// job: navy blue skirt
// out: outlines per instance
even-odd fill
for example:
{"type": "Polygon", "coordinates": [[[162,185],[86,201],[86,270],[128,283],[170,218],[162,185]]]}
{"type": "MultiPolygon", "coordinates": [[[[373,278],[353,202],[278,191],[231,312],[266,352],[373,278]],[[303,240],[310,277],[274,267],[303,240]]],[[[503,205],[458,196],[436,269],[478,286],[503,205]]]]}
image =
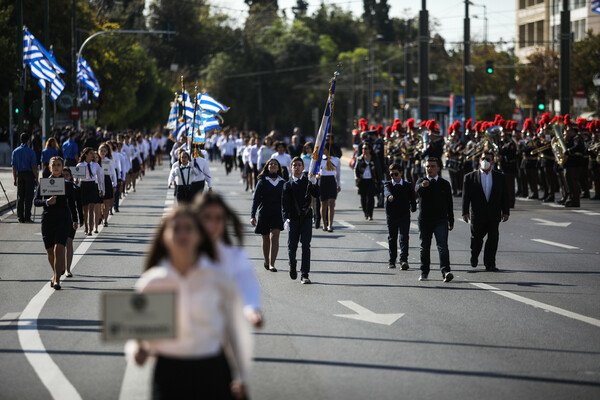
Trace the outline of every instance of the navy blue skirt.
{"type": "Polygon", "coordinates": [[[335,176],[331,176],[322,176],[320,180],[320,198],[322,201],[332,199],[337,199],[337,182],[335,176]]]}
{"type": "Polygon", "coordinates": [[[97,200],[98,194],[97,184],[93,181],[82,181],[81,184],[81,190],[82,204],[84,205],[95,204],[97,200]]]}
{"type": "Polygon", "coordinates": [[[265,216],[259,213],[257,220],[257,224],[255,228],[255,233],[262,235],[269,235],[272,229],[283,230],[283,219],[281,213],[277,213],[269,216],[265,216]]]}

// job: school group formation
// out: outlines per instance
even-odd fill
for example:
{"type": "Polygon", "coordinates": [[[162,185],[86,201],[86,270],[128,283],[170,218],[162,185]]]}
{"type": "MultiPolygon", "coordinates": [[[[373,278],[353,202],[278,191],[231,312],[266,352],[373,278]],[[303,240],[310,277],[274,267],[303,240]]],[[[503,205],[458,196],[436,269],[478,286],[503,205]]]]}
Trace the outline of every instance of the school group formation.
{"type": "Polygon", "coordinates": [[[31,139],[28,133],[21,134],[21,145],[13,153],[13,169],[15,176],[15,184],[18,188],[18,218],[21,223],[31,222],[31,206],[42,207],[41,224],[42,236],[53,274],[50,286],[57,290],[61,289],[60,276],[73,277],[70,270],[73,254],[73,240],[78,228],[83,228],[84,235],[91,236],[98,233],[98,227],[101,223],[107,228],[109,215],[119,211],[119,201],[130,192],[135,192],[137,181],[142,179],[145,173],[163,162],[161,157],[167,142],[159,133],[151,136],[131,131],[114,134],[99,130],[80,134],[73,130],[57,131],[46,142],[39,156],[31,146],[31,139]],[[42,167],[41,178],[55,181],[64,179],[64,194],[49,196],[41,193],[38,176],[38,165],[42,167]]]}

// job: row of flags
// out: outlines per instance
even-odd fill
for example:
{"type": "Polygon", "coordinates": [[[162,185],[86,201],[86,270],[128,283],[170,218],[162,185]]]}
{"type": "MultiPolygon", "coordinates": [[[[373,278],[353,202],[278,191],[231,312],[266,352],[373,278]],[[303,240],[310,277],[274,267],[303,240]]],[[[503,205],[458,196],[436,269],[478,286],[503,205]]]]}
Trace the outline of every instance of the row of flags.
{"type": "MultiPolygon", "coordinates": [[[[58,63],[51,50],[47,51],[31,33],[24,27],[23,34],[23,61],[25,66],[29,66],[32,76],[38,79],[38,85],[44,90],[47,84],[50,83],[50,96],[54,102],[65,88],[65,82],[59,77],[66,72],[58,63]]],[[[92,90],[93,93],[96,98],[100,95],[100,86],[91,68],[83,58],[80,58],[77,63],[77,80],[92,90]]]]}
{"type": "Polygon", "coordinates": [[[204,143],[206,138],[206,132],[214,129],[219,130],[222,117],[218,114],[226,112],[230,109],[206,93],[198,93],[193,101],[186,90],[182,94],[176,95],[175,99],[172,103],[166,127],[168,129],[174,130],[175,134],[171,136],[178,140],[183,136],[191,138],[193,143],[197,144],[204,143]]]}

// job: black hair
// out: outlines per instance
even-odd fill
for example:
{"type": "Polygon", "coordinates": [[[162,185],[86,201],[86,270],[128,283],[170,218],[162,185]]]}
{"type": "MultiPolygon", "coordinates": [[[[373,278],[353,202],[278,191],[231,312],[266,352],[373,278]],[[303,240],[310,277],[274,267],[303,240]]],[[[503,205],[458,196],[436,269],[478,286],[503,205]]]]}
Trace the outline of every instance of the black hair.
{"type": "Polygon", "coordinates": [[[430,157],[425,161],[428,162],[435,162],[440,169],[442,168],[442,166],[441,162],[438,158],[434,157],[430,157]]]}
{"type": "Polygon", "coordinates": [[[276,162],[278,166],[278,170],[277,175],[281,177],[283,177],[282,170],[282,168],[278,160],[274,158],[267,160],[261,172],[258,176],[257,179],[265,179],[269,174],[268,168],[270,163],[272,162],[276,162]]]}
{"type": "Polygon", "coordinates": [[[20,135],[20,140],[21,144],[25,144],[29,141],[30,137],[30,135],[28,133],[24,132],[20,135]]]}
{"type": "Polygon", "coordinates": [[[394,163],[390,165],[389,168],[390,171],[395,170],[402,172],[403,172],[403,167],[398,163],[394,163]]]}

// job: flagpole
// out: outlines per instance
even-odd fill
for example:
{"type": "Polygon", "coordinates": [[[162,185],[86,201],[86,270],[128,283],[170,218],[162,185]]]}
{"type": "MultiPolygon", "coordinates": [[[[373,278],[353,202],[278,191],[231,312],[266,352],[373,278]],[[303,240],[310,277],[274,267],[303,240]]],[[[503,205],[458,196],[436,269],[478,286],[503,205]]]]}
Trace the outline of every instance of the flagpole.
{"type": "MultiPolygon", "coordinates": [[[[195,86],[195,94],[194,109],[192,123],[191,125],[192,129],[192,135],[191,140],[188,136],[188,146],[191,152],[194,137],[194,133],[196,121],[196,115],[198,103],[198,88],[199,87],[195,86]]],[[[199,155],[195,154],[192,156],[196,157],[199,155]]]]}
{"type": "MultiPolygon", "coordinates": [[[[17,41],[20,45],[17,46],[17,74],[18,82],[17,105],[19,111],[17,114],[17,135],[20,135],[23,131],[24,92],[24,87],[25,71],[23,63],[24,43],[23,9],[22,0],[17,0],[17,30],[18,36],[17,41]]],[[[11,131],[11,136],[14,134],[11,131]]]]}
{"type": "Polygon", "coordinates": [[[183,106],[183,114],[185,131],[187,140],[188,140],[188,151],[190,148],[189,140],[188,133],[189,135],[187,123],[186,108],[185,92],[184,79],[183,74],[180,79],[181,81],[182,94],[183,106]]]}

